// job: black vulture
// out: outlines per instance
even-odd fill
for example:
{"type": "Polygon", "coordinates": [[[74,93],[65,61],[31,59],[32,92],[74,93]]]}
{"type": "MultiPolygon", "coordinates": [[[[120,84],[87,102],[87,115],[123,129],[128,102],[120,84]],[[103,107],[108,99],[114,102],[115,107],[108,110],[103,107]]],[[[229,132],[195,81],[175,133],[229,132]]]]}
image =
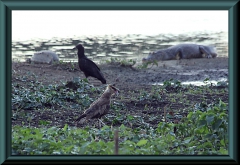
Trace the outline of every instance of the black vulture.
{"type": "Polygon", "coordinates": [[[88,78],[90,76],[96,78],[102,82],[102,84],[106,84],[106,80],[100,70],[98,66],[92,61],[85,56],[84,51],[84,47],[80,44],[79,44],[72,49],[78,49],[78,64],[81,71],[84,72],[85,77],[88,78]]]}
{"type": "Polygon", "coordinates": [[[91,104],[89,108],[85,110],[83,114],[74,121],[77,122],[83,118],[85,118],[84,120],[79,123],[83,123],[86,120],[97,118],[99,119],[99,126],[100,128],[100,122],[103,122],[100,119],[103,116],[107,114],[110,108],[111,98],[112,95],[114,94],[118,94],[119,91],[120,90],[113,86],[114,85],[109,84],[104,92],[101,96],[100,98],[99,98],[91,104]]]}

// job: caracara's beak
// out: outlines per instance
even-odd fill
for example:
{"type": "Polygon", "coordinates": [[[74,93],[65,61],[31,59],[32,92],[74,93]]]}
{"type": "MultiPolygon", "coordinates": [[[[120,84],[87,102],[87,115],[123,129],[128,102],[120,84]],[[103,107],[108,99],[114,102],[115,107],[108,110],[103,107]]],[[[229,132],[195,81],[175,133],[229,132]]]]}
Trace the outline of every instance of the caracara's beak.
{"type": "Polygon", "coordinates": [[[112,85],[109,85],[109,87],[110,87],[114,90],[116,95],[118,96],[120,92],[120,90],[112,85]]]}
{"type": "Polygon", "coordinates": [[[115,93],[116,96],[118,96],[120,92],[119,90],[116,90],[115,93]]]}
{"type": "Polygon", "coordinates": [[[118,96],[120,92],[120,90],[118,88],[114,87],[113,88],[115,91],[116,96],[118,96]]]}

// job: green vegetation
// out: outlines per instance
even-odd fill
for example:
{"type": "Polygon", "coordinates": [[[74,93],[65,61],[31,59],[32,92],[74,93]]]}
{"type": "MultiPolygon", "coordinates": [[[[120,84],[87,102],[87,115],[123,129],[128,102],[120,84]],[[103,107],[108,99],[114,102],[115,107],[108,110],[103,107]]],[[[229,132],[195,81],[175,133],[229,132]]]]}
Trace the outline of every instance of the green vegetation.
{"type": "MultiPolygon", "coordinates": [[[[79,80],[81,79],[75,79],[73,82],[77,87],[78,85],[77,92],[75,92],[70,88],[66,88],[64,82],[62,86],[60,85],[43,85],[42,83],[38,82],[31,82],[27,84],[27,87],[20,86],[19,84],[12,84],[12,103],[13,109],[18,109],[16,110],[25,109],[32,109],[45,106],[49,106],[56,105],[60,106],[65,107],[67,102],[64,101],[68,100],[67,101],[77,102],[83,106],[85,108],[90,105],[90,102],[94,101],[90,98],[88,92],[93,93],[97,91],[98,91],[98,89],[88,84],[88,83],[87,79],[79,80]]],[[[26,76],[22,77],[22,81],[26,81],[26,76]]]]}
{"type": "Polygon", "coordinates": [[[148,61],[143,63],[139,65],[138,66],[139,69],[144,69],[148,68],[149,64],[150,65],[152,66],[150,68],[154,66],[154,65],[158,66],[158,61],[156,60],[152,61],[148,61]]]}
{"type": "Polygon", "coordinates": [[[39,155],[78,154],[91,154],[110,155],[114,154],[114,130],[119,129],[119,154],[182,155],[228,155],[228,83],[220,82],[215,86],[206,82],[209,80],[205,79],[206,85],[202,86],[182,85],[180,81],[172,80],[165,81],[163,85],[153,86],[139,90],[130,90],[122,91],[118,97],[114,97],[111,106],[109,114],[104,117],[103,121],[106,125],[99,129],[94,126],[94,120],[77,126],[72,122],[79,115],[101,94],[105,87],[95,87],[89,84],[87,79],[75,79],[71,82],[60,82],[60,84],[53,84],[45,85],[41,82],[37,82],[37,76],[30,73],[26,75],[17,77],[18,82],[12,82],[12,153],[18,155],[39,155]]]}
{"type": "MultiPolygon", "coordinates": [[[[130,128],[123,125],[119,126],[119,154],[157,154],[164,155],[181,154],[200,155],[204,154],[211,155],[219,154],[224,155],[228,154],[228,139],[227,130],[228,122],[227,107],[225,103],[221,101],[217,105],[212,105],[203,112],[200,109],[190,113],[177,124],[163,122],[159,122],[158,126],[154,129],[151,127],[142,129],[140,128],[130,128]]],[[[28,127],[14,126],[12,133],[12,144],[13,154],[24,154],[28,155],[43,154],[48,154],[52,155],[61,154],[106,154],[110,155],[114,153],[114,129],[108,126],[104,126],[100,130],[88,127],[81,129],[74,127],[70,127],[66,124],[63,128],[52,127],[48,128],[42,127],[38,128],[28,127]]]]}
{"type": "Polygon", "coordinates": [[[136,60],[130,59],[129,60],[116,58],[111,57],[110,60],[106,60],[106,63],[109,64],[118,65],[123,66],[127,66],[131,67],[136,64],[136,60]]]}

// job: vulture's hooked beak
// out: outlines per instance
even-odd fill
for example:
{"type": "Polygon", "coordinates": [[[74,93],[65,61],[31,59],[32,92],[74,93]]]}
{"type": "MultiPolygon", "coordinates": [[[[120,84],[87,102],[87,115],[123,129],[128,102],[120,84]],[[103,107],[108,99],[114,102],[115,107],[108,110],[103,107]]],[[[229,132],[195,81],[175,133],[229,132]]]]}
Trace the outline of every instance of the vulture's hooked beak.
{"type": "Polygon", "coordinates": [[[76,45],[75,47],[72,49],[76,49],[76,45]]]}

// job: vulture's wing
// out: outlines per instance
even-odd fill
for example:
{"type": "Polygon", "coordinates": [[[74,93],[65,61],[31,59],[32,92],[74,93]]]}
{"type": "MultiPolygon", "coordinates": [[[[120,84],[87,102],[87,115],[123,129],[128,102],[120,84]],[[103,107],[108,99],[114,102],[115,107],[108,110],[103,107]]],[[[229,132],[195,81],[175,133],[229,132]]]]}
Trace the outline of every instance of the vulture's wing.
{"type": "Polygon", "coordinates": [[[100,72],[100,69],[94,62],[87,58],[85,58],[87,65],[92,68],[96,67],[100,72]]]}

